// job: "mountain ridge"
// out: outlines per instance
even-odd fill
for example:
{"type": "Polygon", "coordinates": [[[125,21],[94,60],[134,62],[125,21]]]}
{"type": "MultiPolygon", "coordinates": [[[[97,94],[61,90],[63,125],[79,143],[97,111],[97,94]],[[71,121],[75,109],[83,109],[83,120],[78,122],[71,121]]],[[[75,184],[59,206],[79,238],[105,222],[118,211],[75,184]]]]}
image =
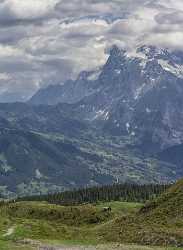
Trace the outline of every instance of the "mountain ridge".
{"type": "MultiPolygon", "coordinates": [[[[105,65],[96,71],[84,71],[80,73],[76,81],[69,81],[63,86],[51,86],[43,91],[46,98],[46,103],[33,105],[31,101],[27,103],[0,104],[0,130],[9,129],[4,139],[9,141],[13,129],[18,132],[14,142],[10,143],[10,148],[17,146],[17,150],[13,151],[12,155],[16,158],[18,152],[22,150],[22,143],[28,146],[32,153],[30,161],[34,166],[34,155],[41,154],[41,158],[38,162],[41,168],[37,168],[32,171],[32,176],[35,180],[35,174],[41,177],[44,158],[48,158],[50,151],[54,154],[49,158],[50,166],[50,173],[45,177],[50,179],[55,168],[61,183],[64,178],[59,172],[59,168],[62,168],[63,162],[56,163],[53,155],[57,155],[59,159],[64,159],[67,154],[68,160],[64,166],[64,172],[71,167],[71,173],[80,168],[83,174],[88,173],[86,181],[83,185],[100,185],[105,180],[110,183],[121,182],[172,182],[181,177],[183,172],[181,162],[183,162],[182,156],[183,132],[183,80],[181,74],[183,58],[181,53],[171,52],[167,50],[144,46],[140,48],[132,55],[114,45],[110,51],[110,55],[105,65]],[[70,152],[71,156],[70,161],[66,150],[61,147],[59,154],[55,144],[63,144],[65,139],[69,142],[70,148],[74,145],[78,153],[78,158],[70,152]],[[40,135],[36,140],[45,148],[49,148],[48,152],[40,151],[36,146],[32,148],[31,139],[26,133],[31,134],[35,139],[35,134],[40,135]],[[178,155],[179,161],[170,160],[170,155],[178,155]],[[84,152],[91,156],[89,161],[84,152]],[[61,97],[63,102],[57,100],[61,97]],[[49,103],[49,99],[54,103],[49,103]]],[[[17,162],[9,163],[10,159],[0,142],[2,157],[2,169],[13,169],[17,162]]],[[[81,184],[74,181],[74,174],[67,177],[70,183],[75,183],[75,188],[81,184]]],[[[45,192],[45,184],[49,182],[44,179],[43,192],[45,192]]],[[[59,184],[53,181],[49,187],[59,184]]],[[[69,186],[64,184],[61,188],[66,188],[69,186]]],[[[38,98],[42,91],[41,89],[36,98],[38,98]]],[[[18,181],[18,185],[23,183],[18,181]]],[[[15,187],[13,192],[17,192],[15,187]]],[[[23,164],[20,164],[24,168],[23,164]]]]}
{"type": "MultiPolygon", "coordinates": [[[[89,80],[88,76],[94,72],[82,72],[76,81],[68,82],[64,86],[49,87],[43,90],[44,95],[47,91],[48,96],[45,98],[46,104],[51,104],[60,97],[59,102],[70,103],[74,104],[73,109],[80,119],[89,121],[89,122],[102,125],[104,130],[116,135],[128,135],[136,138],[142,142],[147,139],[147,134],[150,136],[149,141],[158,147],[158,150],[162,149],[182,143],[183,139],[182,121],[183,119],[182,109],[183,105],[182,97],[183,89],[183,53],[171,52],[165,49],[161,49],[151,46],[143,46],[137,49],[136,54],[132,56],[125,51],[120,49],[116,46],[112,46],[109,57],[106,63],[100,71],[95,80],[89,80]],[[58,90],[54,99],[55,92],[49,89],[60,88],[61,96],[58,90]],[[49,95],[51,92],[51,98],[49,103],[49,95]],[[69,89],[70,96],[67,94],[69,89]]],[[[40,90],[29,102],[34,105],[34,100],[39,100],[40,104],[44,104],[44,98],[42,99],[40,90]]]]}

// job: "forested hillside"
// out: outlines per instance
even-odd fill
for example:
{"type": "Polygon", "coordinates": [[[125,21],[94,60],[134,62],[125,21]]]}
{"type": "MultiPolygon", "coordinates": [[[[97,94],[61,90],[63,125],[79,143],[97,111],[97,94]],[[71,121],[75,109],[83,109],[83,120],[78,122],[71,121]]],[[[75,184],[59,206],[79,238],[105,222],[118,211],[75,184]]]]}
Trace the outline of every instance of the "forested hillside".
{"type": "Polygon", "coordinates": [[[50,203],[64,205],[73,205],[87,203],[107,202],[114,201],[137,202],[145,202],[153,199],[163,193],[170,185],[158,185],[152,184],[146,185],[130,184],[116,184],[114,185],[110,185],[106,186],[89,188],[81,189],[59,193],[45,195],[35,196],[31,196],[19,198],[18,197],[17,201],[46,201],[50,203]]]}

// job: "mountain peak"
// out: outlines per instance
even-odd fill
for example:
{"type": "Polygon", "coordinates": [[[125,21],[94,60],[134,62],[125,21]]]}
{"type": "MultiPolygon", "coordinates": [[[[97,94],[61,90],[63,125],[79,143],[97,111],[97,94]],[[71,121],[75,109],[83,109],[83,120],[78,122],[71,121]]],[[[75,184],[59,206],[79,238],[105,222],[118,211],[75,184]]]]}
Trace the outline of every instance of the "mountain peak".
{"type": "Polygon", "coordinates": [[[163,49],[152,45],[146,46],[148,45],[145,45],[141,46],[141,47],[137,49],[137,53],[140,53],[138,52],[142,53],[149,59],[155,58],[159,56],[167,55],[169,53],[167,49],[163,49]]]}
{"type": "Polygon", "coordinates": [[[122,49],[120,49],[117,45],[113,45],[110,50],[110,56],[115,57],[120,57],[118,56],[122,57],[120,56],[126,56],[125,53],[126,55],[126,51],[122,49]]]}

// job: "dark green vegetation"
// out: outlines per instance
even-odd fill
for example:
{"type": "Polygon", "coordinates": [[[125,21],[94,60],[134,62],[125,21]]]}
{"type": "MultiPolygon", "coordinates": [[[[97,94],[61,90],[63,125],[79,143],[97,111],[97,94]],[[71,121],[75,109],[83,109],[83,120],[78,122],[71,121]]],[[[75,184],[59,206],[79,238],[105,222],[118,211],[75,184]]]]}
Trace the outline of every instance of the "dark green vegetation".
{"type": "Polygon", "coordinates": [[[164,245],[183,246],[183,180],[181,180],[162,195],[156,199],[148,203],[143,207],[133,216],[119,218],[117,219],[109,225],[103,227],[103,235],[107,240],[112,240],[142,244],[157,245],[164,245]]]}
{"type": "Polygon", "coordinates": [[[33,247],[21,244],[17,244],[13,242],[14,243],[7,241],[1,241],[0,239],[0,249],[3,250],[35,250],[35,248],[33,248],[33,247]]]}
{"type": "Polygon", "coordinates": [[[129,184],[115,184],[111,185],[99,187],[95,187],[76,190],[71,191],[67,191],[59,193],[45,195],[33,196],[18,198],[17,201],[44,201],[55,204],[66,205],[73,205],[89,203],[108,202],[115,201],[138,202],[145,202],[151,200],[165,191],[170,185],[158,185],[152,184],[147,185],[129,184]]]}
{"type": "Polygon", "coordinates": [[[20,242],[24,239],[30,239],[48,242],[54,242],[78,244],[96,244],[102,242],[104,242],[100,236],[96,236],[97,230],[103,225],[104,225],[118,216],[125,215],[134,214],[142,205],[138,203],[126,203],[120,202],[100,203],[96,205],[86,205],[67,207],[50,204],[43,202],[16,202],[18,203],[4,204],[0,206],[0,214],[1,218],[0,223],[0,241],[20,242]],[[107,211],[103,209],[107,206],[111,206],[112,211],[107,211]]]}
{"type": "MultiPolygon", "coordinates": [[[[88,204],[73,206],[63,206],[51,204],[44,202],[36,202],[26,201],[7,203],[1,203],[0,208],[0,227],[1,231],[0,236],[0,242],[8,242],[11,244],[14,242],[22,242],[23,239],[27,239],[38,240],[50,244],[56,243],[61,244],[89,244],[93,245],[100,244],[109,244],[118,242],[124,244],[136,244],[141,245],[183,247],[183,179],[176,184],[171,187],[160,196],[145,204],[114,201],[112,202],[100,202],[92,205],[88,204]],[[109,206],[112,209],[108,210],[109,206]]],[[[133,246],[128,248],[118,248],[121,249],[144,249],[133,246]]]]}

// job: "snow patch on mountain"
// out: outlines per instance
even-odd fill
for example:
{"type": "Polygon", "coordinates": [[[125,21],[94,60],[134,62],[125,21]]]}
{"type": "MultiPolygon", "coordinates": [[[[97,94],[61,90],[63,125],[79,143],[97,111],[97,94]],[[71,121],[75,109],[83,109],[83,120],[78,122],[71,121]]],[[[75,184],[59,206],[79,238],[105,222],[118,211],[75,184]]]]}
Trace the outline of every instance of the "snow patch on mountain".
{"type": "Polygon", "coordinates": [[[146,108],[146,113],[150,114],[152,111],[148,108],[146,108]]]}
{"type": "Polygon", "coordinates": [[[92,81],[94,81],[98,79],[102,71],[103,70],[99,69],[98,70],[91,72],[92,73],[88,75],[90,76],[87,77],[87,80],[92,81]]]}
{"type": "Polygon", "coordinates": [[[129,134],[130,132],[130,124],[128,123],[126,123],[126,129],[129,134]]]}
{"type": "Polygon", "coordinates": [[[108,120],[109,118],[109,111],[105,110],[98,110],[100,111],[96,111],[94,116],[93,116],[91,120],[94,120],[92,121],[99,119],[104,120],[108,120]]]}
{"type": "Polygon", "coordinates": [[[141,95],[143,93],[146,86],[145,82],[144,84],[141,84],[143,85],[138,88],[137,89],[134,94],[134,99],[137,100],[141,95]]]}
{"type": "Polygon", "coordinates": [[[172,65],[167,61],[160,59],[159,58],[158,62],[162,67],[163,69],[175,75],[180,78],[183,78],[183,65],[180,65],[176,64],[172,65]]]}

